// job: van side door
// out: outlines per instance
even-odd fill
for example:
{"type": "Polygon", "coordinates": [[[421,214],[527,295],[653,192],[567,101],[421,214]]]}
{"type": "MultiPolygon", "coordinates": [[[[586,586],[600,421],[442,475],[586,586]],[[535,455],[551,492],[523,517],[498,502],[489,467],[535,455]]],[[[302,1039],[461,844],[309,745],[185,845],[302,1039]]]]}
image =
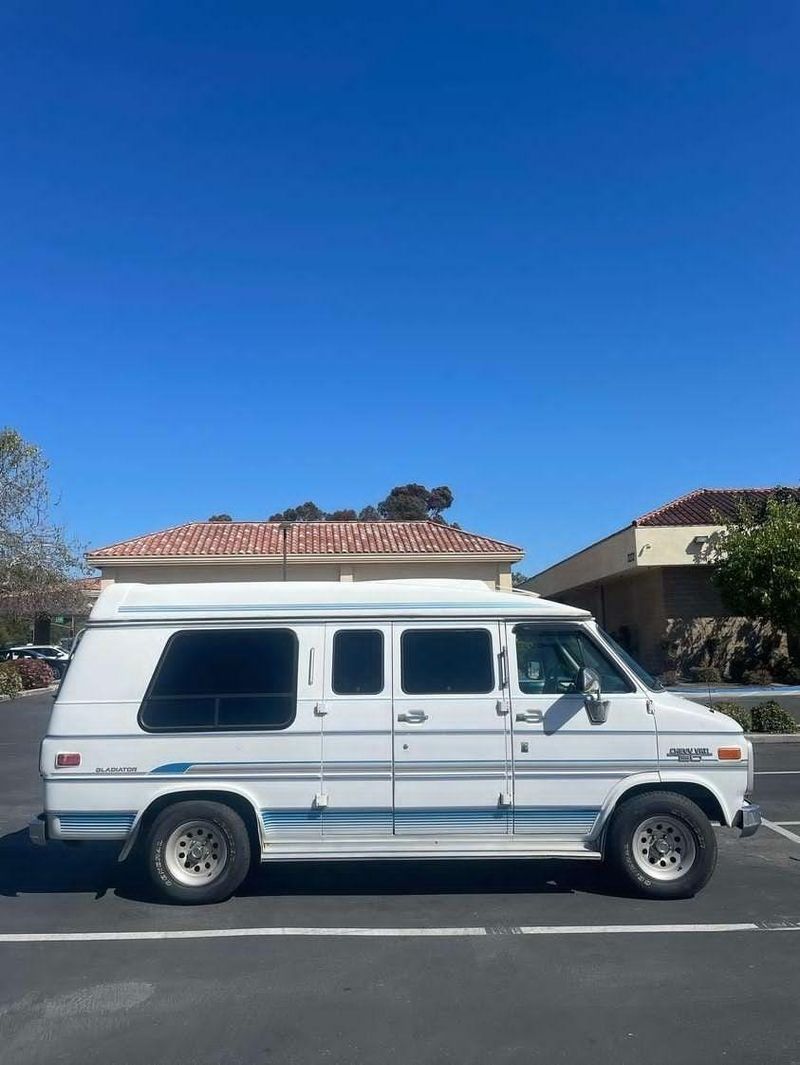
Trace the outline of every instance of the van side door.
{"type": "Polygon", "coordinates": [[[496,622],[419,622],[394,624],[394,826],[396,835],[459,836],[510,834],[511,825],[510,738],[506,694],[501,681],[501,625],[496,622]]]}
{"type": "Polygon", "coordinates": [[[324,701],[322,707],[322,823],[323,839],[391,838],[393,826],[392,793],[392,688],[391,625],[366,623],[326,624],[324,676],[324,701]]]}
{"type": "Polygon", "coordinates": [[[579,841],[590,838],[604,802],[615,787],[629,775],[648,774],[658,781],[655,717],[649,712],[648,700],[587,626],[579,624],[525,621],[519,623],[507,622],[513,745],[514,801],[513,834],[555,840],[579,841]],[[601,724],[590,723],[583,695],[576,691],[577,672],[582,666],[596,669],[601,679],[601,697],[608,702],[607,720],[601,724]]]}

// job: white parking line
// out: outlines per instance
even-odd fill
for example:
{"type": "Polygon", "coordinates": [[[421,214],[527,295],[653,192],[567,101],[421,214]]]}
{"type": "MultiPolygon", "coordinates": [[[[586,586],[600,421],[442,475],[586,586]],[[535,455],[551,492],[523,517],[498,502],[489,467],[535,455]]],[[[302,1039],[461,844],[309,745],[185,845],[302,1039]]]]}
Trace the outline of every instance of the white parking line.
{"type": "Polygon", "coordinates": [[[762,817],[762,824],[774,832],[791,840],[796,843],[800,844],[800,836],[781,826],[781,824],[773,822],[762,817]]]}
{"type": "Polygon", "coordinates": [[[41,933],[0,933],[0,944],[109,942],[149,940],[179,940],[272,937],[348,937],[405,938],[431,937],[458,938],[464,937],[644,934],[760,932],[800,931],[800,919],[783,921],[704,924],[661,924],[574,926],[494,926],[438,927],[266,927],[219,929],[109,932],[41,933]]]}

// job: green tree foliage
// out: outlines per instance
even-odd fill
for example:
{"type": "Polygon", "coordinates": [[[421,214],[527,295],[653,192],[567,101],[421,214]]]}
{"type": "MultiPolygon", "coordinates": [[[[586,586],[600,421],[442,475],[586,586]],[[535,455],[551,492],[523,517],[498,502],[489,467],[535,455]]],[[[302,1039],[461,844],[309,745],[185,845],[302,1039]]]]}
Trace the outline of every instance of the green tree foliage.
{"type": "Polygon", "coordinates": [[[740,506],[736,519],[728,523],[710,542],[710,559],[715,563],[714,578],[726,606],[733,614],[768,621],[776,628],[785,631],[796,649],[800,640],[800,492],[793,489],[778,489],[758,507],[744,505],[740,506]]]}
{"type": "Polygon", "coordinates": [[[419,484],[409,484],[393,487],[386,497],[375,506],[369,504],[359,511],[349,508],[325,512],[312,501],[270,515],[269,521],[309,522],[316,521],[376,521],[381,520],[404,521],[415,521],[432,520],[445,523],[441,513],[452,505],[454,496],[449,486],[441,486],[431,489],[419,484]]]}
{"type": "Polygon", "coordinates": [[[530,576],[516,570],[512,572],[512,586],[516,588],[521,586],[530,579],[530,576]]]}
{"type": "Polygon", "coordinates": [[[5,619],[24,618],[44,613],[72,613],[84,610],[85,602],[75,580],[79,557],[76,546],[67,539],[64,529],[53,521],[48,479],[48,463],[37,446],[24,440],[17,431],[6,427],[0,431],[0,611],[5,619]]]}
{"type": "Polygon", "coordinates": [[[448,486],[440,486],[430,490],[419,484],[412,483],[392,488],[386,498],[377,504],[377,509],[383,520],[408,521],[417,521],[428,520],[443,521],[441,514],[453,504],[453,494],[448,486]]]}
{"type": "Polygon", "coordinates": [[[212,523],[227,523],[233,520],[230,514],[224,513],[220,513],[218,514],[214,514],[209,517],[208,521],[212,523]]]}

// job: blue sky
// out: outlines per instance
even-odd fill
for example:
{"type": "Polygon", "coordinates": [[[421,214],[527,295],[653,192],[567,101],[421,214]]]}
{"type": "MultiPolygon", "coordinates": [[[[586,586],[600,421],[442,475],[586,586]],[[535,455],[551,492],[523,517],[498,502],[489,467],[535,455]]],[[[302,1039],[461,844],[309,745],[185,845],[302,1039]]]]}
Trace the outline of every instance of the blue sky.
{"type": "Polygon", "coordinates": [[[799,8],[791,2],[669,3],[304,3],[49,3],[11,0],[0,9],[0,348],[3,382],[1,418],[41,445],[51,458],[61,517],[84,543],[96,545],[225,510],[251,520],[309,498],[329,508],[373,503],[397,482],[450,483],[457,497],[451,516],[464,526],[522,544],[529,573],[694,487],[796,483],[800,477],[800,299],[800,140],[799,8]]]}

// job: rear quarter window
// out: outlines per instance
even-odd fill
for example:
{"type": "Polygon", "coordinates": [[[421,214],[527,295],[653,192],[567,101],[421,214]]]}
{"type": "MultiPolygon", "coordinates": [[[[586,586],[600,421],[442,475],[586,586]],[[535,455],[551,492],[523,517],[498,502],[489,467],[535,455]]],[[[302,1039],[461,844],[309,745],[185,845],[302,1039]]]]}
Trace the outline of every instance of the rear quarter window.
{"type": "Polygon", "coordinates": [[[296,634],[291,629],[230,629],[226,630],[186,630],[175,633],[168,641],[140,708],[139,721],[144,730],[158,732],[178,732],[286,729],[296,716],[298,642],[296,634]]]}

